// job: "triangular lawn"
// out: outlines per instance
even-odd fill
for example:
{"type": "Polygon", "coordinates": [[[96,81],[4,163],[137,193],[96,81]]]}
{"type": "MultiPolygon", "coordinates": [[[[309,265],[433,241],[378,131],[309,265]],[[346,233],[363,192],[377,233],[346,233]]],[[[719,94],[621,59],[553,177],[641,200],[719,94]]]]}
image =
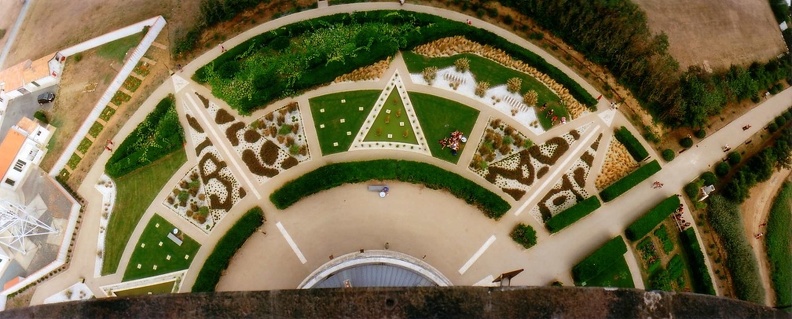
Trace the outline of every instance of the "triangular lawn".
{"type": "Polygon", "coordinates": [[[365,137],[364,141],[369,142],[395,142],[413,144],[418,144],[417,140],[404,106],[403,100],[398,91],[399,90],[392,90],[365,137]],[[392,138],[387,138],[390,133],[392,138]]]}

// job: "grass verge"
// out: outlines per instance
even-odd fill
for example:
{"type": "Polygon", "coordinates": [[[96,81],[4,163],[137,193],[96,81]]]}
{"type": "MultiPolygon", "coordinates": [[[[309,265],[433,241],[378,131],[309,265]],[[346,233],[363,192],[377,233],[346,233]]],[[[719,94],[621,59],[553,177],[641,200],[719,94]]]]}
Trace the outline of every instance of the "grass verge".
{"type": "Polygon", "coordinates": [[[97,48],[96,52],[99,56],[119,62],[123,62],[127,52],[132,48],[139,44],[144,36],[143,32],[132,35],[104,44],[97,48]]]}

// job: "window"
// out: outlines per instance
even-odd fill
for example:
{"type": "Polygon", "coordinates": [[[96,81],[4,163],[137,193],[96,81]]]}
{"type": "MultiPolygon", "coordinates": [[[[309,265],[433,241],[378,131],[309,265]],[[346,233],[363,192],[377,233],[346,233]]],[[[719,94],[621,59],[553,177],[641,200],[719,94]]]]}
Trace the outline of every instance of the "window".
{"type": "Polygon", "coordinates": [[[14,186],[15,185],[15,181],[10,179],[6,179],[5,182],[7,184],[11,186],[14,186]]]}
{"type": "Polygon", "coordinates": [[[21,160],[17,160],[17,161],[14,166],[14,170],[21,172],[24,167],[26,163],[25,162],[21,160]]]}

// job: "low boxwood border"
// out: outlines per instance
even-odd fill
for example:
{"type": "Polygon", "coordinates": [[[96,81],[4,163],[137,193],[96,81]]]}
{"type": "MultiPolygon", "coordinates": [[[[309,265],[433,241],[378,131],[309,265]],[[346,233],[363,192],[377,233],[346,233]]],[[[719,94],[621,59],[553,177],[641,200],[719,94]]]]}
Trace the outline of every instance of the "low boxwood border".
{"type": "Polygon", "coordinates": [[[608,202],[628,191],[635,186],[656,173],[661,170],[660,164],[655,160],[639,168],[635,171],[626,176],[600,192],[600,196],[604,202],[608,202]]]}
{"type": "Polygon", "coordinates": [[[236,252],[247,240],[266,220],[262,209],[258,207],[254,207],[245,213],[228,231],[218,242],[211,254],[207,258],[199,272],[191,291],[194,292],[214,292],[216,286],[220,279],[222,273],[228,266],[231,259],[236,252]]]}
{"type": "Polygon", "coordinates": [[[395,180],[417,184],[424,184],[427,188],[447,190],[453,195],[480,209],[490,218],[498,219],[512,207],[499,196],[483,187],[461,176],[429,164],[409,161],[387,159],[370,161],[338,163],[321,167],[285,184],[270,195],[271,202],[279,209],[285,209],[303,198],[319,192],[349,183],[360,183],[372,180],[395,180]]]}
{"type": "Polygon", "coordinates": [[[661,202],[650,210],[644,215],[634,222],[625,230],[625,234],[628,239],[632,241],[635,241],[643,237],[653,230],[664,219],[677,209],[680,204],[680,199],[676,195],[672,195],[661,202]]]}
{"type": "Polygon", "coordinates": [[[601,204],[600,200],[595,195],[582,201],[554,216],[545,223],[546,228],[552,233],[555,233],[572,224],[599,208],[601,204]]]}
{"type": "MultiPolygon", "coordinates": [[[[647,158],[649,155],[648,151],[647,151],[636,137],[624,126],[614,131],[614,136],[617,140],[623,144],[629,153],[636,161],[640,162],[647,158]]],[[[673,159],[673,151],[672,155],[671,159],[673,159]]]]}

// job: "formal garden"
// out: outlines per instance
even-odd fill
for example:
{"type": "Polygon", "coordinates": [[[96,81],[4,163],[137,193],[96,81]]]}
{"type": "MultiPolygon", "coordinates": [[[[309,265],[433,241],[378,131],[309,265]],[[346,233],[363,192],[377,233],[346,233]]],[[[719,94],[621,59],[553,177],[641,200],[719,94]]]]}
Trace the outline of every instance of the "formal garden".
{"type": "Polygon", "coordinates": [[[144,229],[133,251],[123,277],[124,282],[187,269],[191,263],[200,246],[196,241],[185,234],[159,215],[154,214],[144,229]]]}
{"type": "Polygon", "coordinates": [[[370,91],[356,91],[336,93],[313,98],[309,100],[311,112],[314,122],[315,130],[318,137],[322,155],[327,155],[347,151],[352,144],[366,117],[370,112],[382,91],[370,91]]]}
{"type": "Polygon", "coordinates": [[[572,274],[576,286],[606,287],[633,288],[635,287],[631,273],[624,257],[628,249],[620,235],[606,242],[606,243],[581,261],[572,268],[572,274]]]}
{"type": "MultiPolygon", "coordinates": [[[[449,147],[444,147],[437,142],[447,137],[454,132],[460,132],[465,138],[469,136],[478,118],[479,111],[460,103],[435,96],[427,94],[412,92],[409,96],[421,126],[424,135],[427,139],[430,151],[434,157],[454,163],[458,162],[459,156],[455,155],[449,147]]],[[[460,148],[456,151],[461,154],[467,143],[461,143],[460,148]]]]}

